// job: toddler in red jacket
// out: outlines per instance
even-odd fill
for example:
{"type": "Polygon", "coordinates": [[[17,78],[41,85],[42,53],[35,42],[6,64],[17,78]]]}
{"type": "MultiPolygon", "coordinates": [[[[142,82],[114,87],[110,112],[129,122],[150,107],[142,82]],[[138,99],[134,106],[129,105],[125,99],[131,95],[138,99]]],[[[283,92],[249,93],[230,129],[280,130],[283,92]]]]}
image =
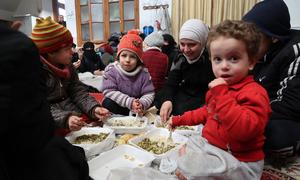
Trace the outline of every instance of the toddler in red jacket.
{"type": "Polygon", "coordinates": [[[176,173],[179,179],[196,179],[201,177],[205,177],[227,179],[260,179],[263,170],[264,158],[263,146],[265,140],[264,131],[271,112],[267,93],[264,88],[254,81],[253,76],[249,74],[256,63],[259,50],[260,34],[258,30],[253,24],[240,21],[235,21],[227,20],[212,28],[209,34],[207,44],[214,74],[216,78],[208,84],[209,90],[206,95],[206,105],[198,109],[186,112],[180,116],[173,116],[169,121],[169,126],[173,128],[177,126],[186,125],[194,125],[203,124],[202,136],[192,136],[186,147],[185,152],[178,160],[178,169],[176,173]]]}

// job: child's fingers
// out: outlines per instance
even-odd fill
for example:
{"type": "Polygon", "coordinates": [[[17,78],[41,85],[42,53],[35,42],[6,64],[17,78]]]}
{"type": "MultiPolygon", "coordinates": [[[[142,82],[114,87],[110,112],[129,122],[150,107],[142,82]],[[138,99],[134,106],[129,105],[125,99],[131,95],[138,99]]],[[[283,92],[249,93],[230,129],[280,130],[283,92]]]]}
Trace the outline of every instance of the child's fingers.
{"type": "Polygon", "coordinates": [[[178,178],[180,180],[187,180],[178,169],[175,171],[175,174],[178,178]]]}

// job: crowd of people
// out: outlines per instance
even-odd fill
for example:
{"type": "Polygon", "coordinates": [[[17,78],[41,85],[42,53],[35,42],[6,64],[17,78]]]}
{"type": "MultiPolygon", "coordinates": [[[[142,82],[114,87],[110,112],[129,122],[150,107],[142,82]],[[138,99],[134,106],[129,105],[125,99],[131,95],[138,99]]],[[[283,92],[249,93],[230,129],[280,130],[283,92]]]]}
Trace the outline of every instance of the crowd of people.
{"type": "Polygon", "coordinates": [[[62,135],[60,130],[77,131],[88,125],[99,125],[113,114],[127,115],[131,112],[141,116],[148,108],[155,106],[162,121],[172,130],[177,126],[204,124],[201,135],[191,136],[187,144],[180,151],[180,156],[177,161],[178,167],[175,173],[180,180],[207,177],[221,179],[260,179],[265,160],[277,167],[282,167],[288,158],[299,154],[300,130],[300,89],[299,68],[300,54],[300,31],[291,29],[289,11],[283,0],[265,0],[258,3],[239,20],[226,20],[210,28],[200,19],[189,19],[180,28],[178,46],[172,35],[153,32],[145,37],[136,30],[131,30],[119,37],[111,37],[112,41],[96,47],[93,42],[85,42],[82,48],[76,48],[71,34],[64,24],[56,22],[50,18],[38,18],[34,27],[30,38],[18,31],[19,23],[0,19],[0,64],[0,110],[3,121],[0,131],[4,144],[0,151],[0,179],[90,179],[88,167],[83,150],[70,144],[62,135]],[[103,101],[98,101],[89,94],[89,88],[78,79],[79,72],[88,72],[103,77],[103,101]],[[108,59],[102,61],[104,53],[108,59]]]}

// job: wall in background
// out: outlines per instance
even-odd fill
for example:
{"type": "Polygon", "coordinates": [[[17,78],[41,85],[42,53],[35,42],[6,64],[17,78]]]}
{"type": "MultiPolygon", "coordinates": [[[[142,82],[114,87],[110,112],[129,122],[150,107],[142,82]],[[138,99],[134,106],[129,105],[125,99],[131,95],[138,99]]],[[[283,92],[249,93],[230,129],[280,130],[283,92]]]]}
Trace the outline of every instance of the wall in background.
{"type": "Polygon", "coordinates": [[[172,4],[172,0],[140,0],[139,2],[139,6],[140,24],[140,29],[142,30],[144,26],[153,26],[156,30],[155,21],[155,20],[159,20],[160,22],[160,18],[158,17],[160,9],[144,10],[143,7],[145,6],[162,5],[168,4],[169,6],[168,11],[171,18],[172,4]]]}
{"type": "Polygon", "coordinates": [[[66,20],[66,25],[67,27],[70,31],[73,37],[73,40],[76,45],[77,43],[77,36],[76,21],[76,17],[75,4],[75,0],[66,0],[65,7],[66,16],[64,18],[65,22],[66,20]]]}
{"type": "Polygon", "coordinates": [[[299,29],[300,31],[300,13],[299,9],[300,5],[300,1],[298,0],[284,0],[287,5],[289,9],[291,21],[291,25],[293,29],[299,29]]]}

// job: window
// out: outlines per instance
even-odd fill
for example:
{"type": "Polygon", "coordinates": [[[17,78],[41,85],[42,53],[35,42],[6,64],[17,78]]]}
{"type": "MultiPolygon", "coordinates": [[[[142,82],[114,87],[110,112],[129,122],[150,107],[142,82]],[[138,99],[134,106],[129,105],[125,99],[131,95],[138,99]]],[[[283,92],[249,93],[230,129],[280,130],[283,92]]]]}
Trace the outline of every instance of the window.
{"type": "Polygon", "coordinates": [[[77,41],[80,46],[87,41],[105,41],[109,38],[111,34],[116,32],[118,33],[127,31],[131,29],[139,27],[138,20],[139,22],[138,7],[138,0],[76,0],[76,9],[77,35],[77,41]]]}

